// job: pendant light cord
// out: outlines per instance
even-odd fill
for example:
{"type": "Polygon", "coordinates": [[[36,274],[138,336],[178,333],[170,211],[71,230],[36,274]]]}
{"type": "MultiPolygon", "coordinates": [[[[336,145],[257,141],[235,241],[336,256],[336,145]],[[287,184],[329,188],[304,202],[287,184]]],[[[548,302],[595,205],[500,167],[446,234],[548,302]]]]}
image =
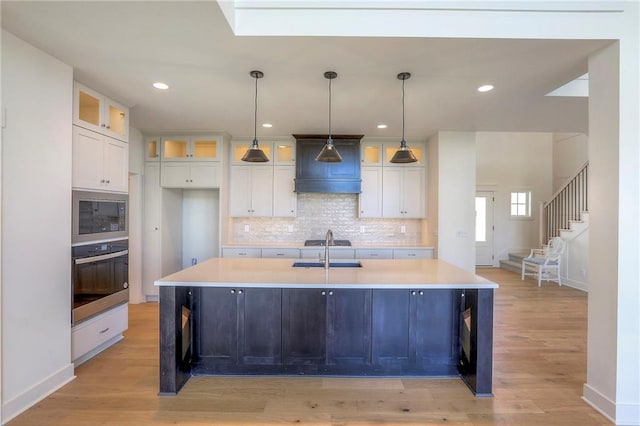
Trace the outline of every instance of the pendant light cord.
{"type": "Polygon", "coordinates": [[[405,146],[406,145],[405,138],[405,80],[407,79],[403,79],[402,82],[402,133],[401,146],[405,146]]]}
{"type": "Polygon", "coordinates": [[[258,79],[257,75],[253,78],[255,78],[255,87],[254,108],[254,139],[253,143],[255,146],[257,139],[257,105],[258,85],[258,79]]]}
{"type": "Polygon", "coordinates": [[[331,134],[331,113],[332,93],[331,87],[332,83],[332,79],[330,77],[329,82],[329,115],[328,113],[329,121],[329,128],[328,143],[332,143],[331,134]]]}

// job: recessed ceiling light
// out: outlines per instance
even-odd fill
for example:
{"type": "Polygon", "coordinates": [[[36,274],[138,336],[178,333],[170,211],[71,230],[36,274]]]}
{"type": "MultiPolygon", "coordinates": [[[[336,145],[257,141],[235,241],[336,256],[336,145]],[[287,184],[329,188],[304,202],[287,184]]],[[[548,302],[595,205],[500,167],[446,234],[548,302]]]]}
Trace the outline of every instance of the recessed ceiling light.
{"type": "Polygon", "coordinates": [[[379,129],[384,129],[388,127],[386,124],[378,124],[377,127],[379,129]]]}
{"type": "Polygon", "coordinates": [[[267,128],[271,128],[274,126],[270,123],[264,123],[263,122],[262,127],[267,128]]]}
{"type": "Polygon", "coordinates": [[[153,82],[153,87],[160,90],[166,90],[170,87],[165,83],[159,82],[155,82],[154,84],[153,82]]]}
{"type": "Polygon", "coordinates": [[[486,84],[488,85],[483,85],[477,88],[479,89],[476,89],[480,92],[486,92],[490,91],[494,89],[494,86],[492,85],[486,84]]]}

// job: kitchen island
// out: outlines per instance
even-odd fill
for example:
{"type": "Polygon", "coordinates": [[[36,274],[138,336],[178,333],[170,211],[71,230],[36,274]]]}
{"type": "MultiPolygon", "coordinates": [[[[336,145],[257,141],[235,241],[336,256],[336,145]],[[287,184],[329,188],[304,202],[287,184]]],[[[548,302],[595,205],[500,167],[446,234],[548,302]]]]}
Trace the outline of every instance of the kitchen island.
{"type": "Polygon", "coordinates": [[[360,267],[337,265],[328,269],[317,267],[293,267],[293,259],[244,259],[214,258],[154,282],[160,289],[160,395],[175,395],[192,375],[316,375],[339,376],[410,376],[415,377],[460,376],[477,396],[486,396],[492,393],[493,294],[496,284],[439,260],[360,260],[360,267]]]}

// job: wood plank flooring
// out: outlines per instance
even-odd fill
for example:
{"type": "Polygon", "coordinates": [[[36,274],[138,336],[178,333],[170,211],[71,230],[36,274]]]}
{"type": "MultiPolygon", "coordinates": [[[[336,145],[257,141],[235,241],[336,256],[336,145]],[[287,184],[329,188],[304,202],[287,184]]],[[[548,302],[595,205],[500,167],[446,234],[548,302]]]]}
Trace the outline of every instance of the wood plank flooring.
{"type": "Polygon", "coordinates": [[[76,379],[12,421],[8,426],[41,426],[48,425],[79,426],[114,425],[123,426],[156,425],[224,425],[228,426],[298,424],[318,426],[411,425],[611,425],[609,421],[580,399],[586,376],[586,343],[587,295],[577,290],[550,283],[538,288],[534,280],[521,281],[518,274],[498,269],[478,269],[478,274],[500,284],[495,297],[494,398],[475,398],[459,379],[339,378],[294,377],[290,378],[193,377],[177,397],[158,397],[158,304],[129,305],[130,324],[124,340],[76,369],[76,379]]]}

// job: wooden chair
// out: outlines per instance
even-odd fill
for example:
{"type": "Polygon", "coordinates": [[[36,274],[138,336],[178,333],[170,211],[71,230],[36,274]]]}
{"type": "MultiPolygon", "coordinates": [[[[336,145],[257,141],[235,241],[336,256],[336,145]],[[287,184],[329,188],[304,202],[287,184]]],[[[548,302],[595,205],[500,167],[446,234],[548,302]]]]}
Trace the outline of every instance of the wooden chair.
{"type": "Polygon", "coordinates": [[[548,244],[541,249],[532,249],[529,256],[522,260],[522,280],[527,276],[533,276],[537,277],[539,288],[542,280],[557,282],[560,286],[562,285],[560,268],[562,259],[562,255],[565,249],[566,243],[559,237],[554,237],[550,239],[548,244]]]}

